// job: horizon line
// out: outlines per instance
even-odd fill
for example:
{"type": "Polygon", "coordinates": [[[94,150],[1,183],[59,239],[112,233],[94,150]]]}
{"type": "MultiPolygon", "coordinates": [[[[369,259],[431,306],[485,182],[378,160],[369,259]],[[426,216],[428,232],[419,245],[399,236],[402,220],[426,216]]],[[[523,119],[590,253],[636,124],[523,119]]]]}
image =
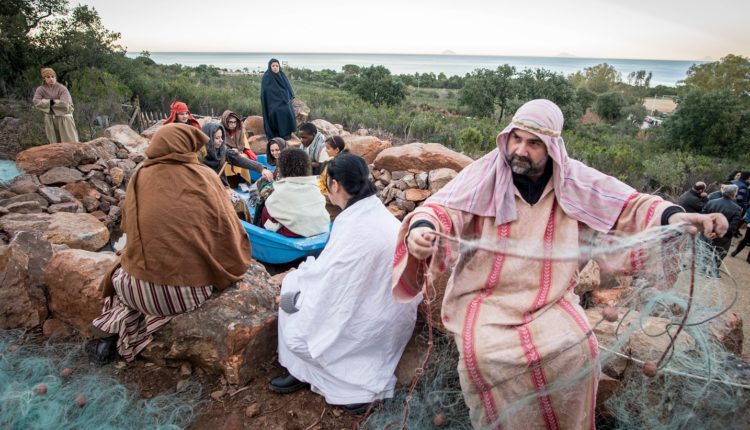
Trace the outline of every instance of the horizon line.
{"type": "Polygon", "coordinates": [[[287,52],[275,51],[271,52],[265,51],[152,51],[148,50],[134,51],[125,50],[126,54],[139,54],[145,51],[154,54],[254,54],[285,55],[289,54],[300,55],[379,55],[430,56],[463,57],[497,57],[520,58],[563,58],[587,60],[630,60],[663,61],[686,62],[698,62],[703,63],[720,61],[715,59],[679,59],[645,58],[609,57],[582,57],[567,53],[564,55],[516,55],[482,54],[436,53],[395,53],[373,52],[287,52]]]}

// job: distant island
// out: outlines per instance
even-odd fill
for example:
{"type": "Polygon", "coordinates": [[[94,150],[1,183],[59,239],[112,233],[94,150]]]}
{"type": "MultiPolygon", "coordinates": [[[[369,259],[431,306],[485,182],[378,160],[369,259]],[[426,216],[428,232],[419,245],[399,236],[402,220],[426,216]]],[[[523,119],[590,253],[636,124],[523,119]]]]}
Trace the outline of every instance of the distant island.
{"type": "Polygon", "coordinates": [[[455,52],[451,50],[445,50],[440,54],[445,55],[456,55],[456,52],[455,52]]]}

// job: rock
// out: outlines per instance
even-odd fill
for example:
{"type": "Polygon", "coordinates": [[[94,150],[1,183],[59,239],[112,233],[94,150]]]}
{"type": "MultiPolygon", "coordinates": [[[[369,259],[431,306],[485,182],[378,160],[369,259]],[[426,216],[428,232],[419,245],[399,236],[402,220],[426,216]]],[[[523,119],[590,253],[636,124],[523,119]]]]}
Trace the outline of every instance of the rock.
{"type": "Polygon", "coordinates": [[[247,140],[251,150],[256,154],[265,154],[268,140],[264,134],[252,136],[247,140]]]}
{"type": "Polygon", "coordinates": [[[121,217],[122,213],[122,209],[120,207],[116,206],[111,206],[108,211],[107,216],[110,220],[115,221],[119,221],[121,217]]]}
{"type": "Polygon", "coordinates": [[[54,204],[50,205],[47,209],[47,212],[51,214],[59,212],[78,213],[86,212],[82,205],[82,204],[76,201],[77,202],[69,202],[54,204]]]}
{"type": "Polygon", "coordinates": [[[599,383],[597,387],[596,404],[597,412],[601,414],[602,412],[602,408],[606,407],[606,401],[616,393],[622,386],[622,382],[617,379],[611,377],[604,373],[601,373],[599,379],[599,383]]]}
{"type": "Polygon", "coordinates": [[[192,375],[193,371],[192,366],[187,362],[180,364],[180,375],[183,377],[187,377],[192,375]]]}
{"type": "Polygon", "coordinates": [[[611,288],[609,289],[599,288],[592,291],[590,302],[592,306],[601,305],[605,305],[616,306],[624,296],[628,296],[632,292],[632,288],[611,288]]]}
{"type": "Polygon", "coordinates": [[[43,287],[43,274],[46,267],[53,254],[52,246],[37,232],[20,232],[14,235],[9,245],[0,245],[0,294],[0,329],[31,328],[41,324],[48,316],[47,301],[43,287]]]}
{"type": "MultiPolygon", "coordinates": [[[[0,200],[8,199],[9,198],[14,197],[18,194],[16,193],[6,189],[0,189],[0,200]]],[[[33,192],[35,191],[31,191],[29,192],[33,192]]]]}
{"type": "Polygon", "coordinates": [[[89,183],[91,179],[95,179],[101,181],[105,181],[106,179],[106,175],[102,172],[93,170],[91,171],[85,175],[84,180],[89,181],[89,183]]]}
{"type": "Polygon", "coordinates": [[[723,345],[726,350],[739,356],[742,356],[743,340],[743,322],[741,317],[735,312],[727,312],[714,319],[709,322],[709,330],[712,335],[719,343],[723,345]]]}
{"type": "Polygon", "coordinates": [[[129,153],[127,150],[123,149],[118,149],[116,153],[116,157],[119,159],[128,159],[129,155],[129,153]]]}
{"type": "MultiPolygon", "coordinates": [[[[103,195],[111,195],[112,193],[110,185],[103,180],[93,178],[88,181],[97,191],[103,195]]],[[[101,172],[96,172],[99,173],[101,172]]]]}
{"type": "Polygon", "coordinates": [[[415,175],[410,173],[410,174],[405,175],[401,180],[405,183],[408,188],[413,188],[417,187],[417,183],[416,180],[415,175]]]}
{"type": "Polygon", "coordinates": [[[72,183],[64,185],[63,188],[68,191],[78,200],[82,201],[84,197],[91,197],[96,200],[100,199],[101,194],[97,191],[88,182],[82,181],[80,182],[72,183]]]}
{"type": "Polygon", "coordinates": [[[58,187],[54,187],[42,186],[37,190],[38,194],[45,198],[48,202],[52,204],[56,204],[68,202],[75,202],[76,200],[74,196],[68,190],[58,187]]]}
{"type": "Polygon", "coordinates": [[[64,167],[55,167],[42,174],[39,178],[42,184],[47,185],[72,183],[83,180],[83,176],[81,172],[75,169],[64,167]]]}
{"type": "Polygon", "coordinates": [[[391,182],[392,178],[391,172],[387,170],[383,169],[379,171],[381,172],[380,180],[387,184],[391,182]]]}
{"type": "Polygon", "coordinates": [[[248,116],[243,122],[245,130],[251,134],[251,136],[256,136],[265,135],[263,119],[262,116],[256,116],[248,116]]]}
{"type": "Polygon", "coordinates": [[[43,211],[42,207],[38,203],[34,201],[26,201],[22,202],[13,203],[5,207],[8,213],[25,214],[38,213],[43,211]]]}
{"type": "Polygon", "coordinates": [[[372,164],[378,155],[384,150],[391,147],[391,143],[388,141],[383,141],[373,136],[361,136],[349,135],[343,137],[346,144],[346,148],[351,152],[364,158],[368,164],[372,164]]]}
{"type": "Polygon", "coordinates": [[[164,123],[165,119],[162,119],[141,133],[141,136],[148,139],[151,139],[158,129],[162,127],[164,123]]]}
{"type": "Polygon", "coordinates": [[[125,173],[122,168],[116,167],[114,167],[109,170],[109,174],[111,179],[111,184],[115,187],[116,187],[122,184],[125,176],[125,173]]]}
{"type": "Polygon", "coordinates": [[[44,274],[44,278],[49,296],[49,308],[53,317],[76,328],[83,333],[89,334],[89,326],[94,318],[100,315],[102,307],[102,298],[99,289],[99,285],[103,277],[111,268],[116,258],[115,254],[110,252],[94,252],[78,249],[70,249],[57,252],[50,261],[44,274]]]}
{"type": "Polygon", "coordinates": [[[140,163],[145,160],[146,157],[142,154],[136,153],[131,153],[127,158],[136,164],[140,163]]]}
{"type": "Polygon", "coordinates": [[[384,197],[384,201],[383,201],[386,205],[392,201],[397,197],[399,193],[399,189],[398,188],[391,185],[391,188],[386,187],[383,191],[384,197]]]}
{"type": "Polygon", "coordinates": [[[91,171],[92,170],[100,170],[98,171],[104,170],[104,166],[103,165],[94,163],[95,164],[84,164],[77,166],[77,169],[83,173],[87,173],[91,171]]]}
{"type": "Polygon", "coordinates": [[[310,112],[310,108],[305,104],[305,102],[297,98],[292,100],[292,105],[294,112],[296,120],[298,126],[307,121],[310,112]]]}
{"type": "Polygon", "coordinates": [[[16,194],[20,194],[35,193],[41,184],[37,176],[32,174],[24,174],[16,177],[10,185],[9,190],[10,191],[16,194]]]}
{"type": "Polygon", "coordinates": [[[113,141],[105,137],[101,137],[84,143],[89,156],[95,160],[99,159],[108,160],[118,158],[117,153],[119,148],[117,146],[113,141]]]}
{"type": "Polygon", "coordinates": [[[90,215],[94,217],[99,221],[104,224],[106,224],[109,220],[106,214],[101,210],[96,210],[98,211],[91,212],[90,215]]]}
{"type": "Polygon", "coordinates": [[[390,172],[392,177],[391,181],[396,181],[400,180],[405,176],[411,173],[405,170],[399,170],[397,171],[390,172]]]}
{"type": "Polygon", "coordinates": [[[151,141],[143,137],[126,125],[115,125],[108,128],[104,131],[104,136],[124,147],[129,153],[143,154],[151,141]]]}
{"type": "Polygon", "coordinates": [[[96,211],[99,207],[100,205],[100,201],[90,196],[85,196],[81,201],[83,206],[87,212],[92,212],[96,211]]]}
{"type": "Polygon", "coordinates": [[[369,134],[369,130],[364,128],[359,128],[361,129],[356,130],[355,134],[359,136],[366,136],[369,134]]]}
{"type": "Polygon", "coordinates": [[[590,260],[579,273],[577,279],[577,284],[574,290],[577,295],[581,295],[586,292],[592,291],[600,287],[600,269],[598,264],[594,260],[590,260]]]}
{"type": "Polygon", "coordinates": [[[387,206],[387,208],[397,219],[402,220],[406,214],[404,210],[399,208],[396,204],[391,204],[387,206]]]}
{"type": "Polygon", "coordinates": [[[440,144],[434,143],[413,143],[409,144],[388,148],[379,153],[374,162],[376,168],[390,170],[390,171],[416,169],[423,171],[427,171],[438,168],[450,168],[454,170],[459,171],[472,162],[473,160],[467,156],[451,150],[440,144]]]}
{"type": "Polygon", "coordinates": [[[19,168],[28,173],[33,174],[40,174],[54,167],[64,167],[73,168],[82,163],[90,161],[96,161],[88,153],[88,148],[85,144],[73,142],[64,142],[45,145],[30,148],[19,153],[16,157],[16,163],[19,168]]]}
{"type": "Polygon", "coordinates": [[[427,189],[428,185],[428,173],[426,172],[421,172],[417,174],[416,173],[415,178],[417,186],[421,189],[427,189]]]}
{"type": "Polygon", "coordinates": [[[405,200],[413,202],[420,202],[428,198],[432,193],[428,190],[411,188],[404,191],[404,196],[405,200]]]}
{"type": "Polygon", "coordinates": [[[260,404],[256,403],[252,403],[252,404],[248,406],[245,410],[245,417],[250,418],[256,417],[260,415],[261,409],[260,404]]]}
{"type": "MultiPolygon", "coordinates": [[[[408,387],[411,383],[418,369],[422,367],[423,360],[427,351],[427,340],[426,336],[419,336],[425,329],[421,324],[417,324],[412,335],[403,352],[395,370],[395,374],[399,385],[403,387],[408,387]]],[[[445,339],[453,339],[449,337],[445,339]]]]}
{"type": "Polygon", "coordinates": [[[122,189],[115,189],[114,192],[114,197],[119,201],[120,201],[124,200],[126,195],[126,191],[122,189]]]}
{"type": "Polygon", "coordinates": [[[0,206],[0,216],[1,216],[5,215],[9,213],[9,210],[3,206],[0,206]]]}
{"type": "Polygon", "coordinates": [[[109,237],[109,232],[106,226],[89,214],[59,212],[52,214],[10,214],[0,218],[0,229],[12,236],[22,231],[39,231],[48,242],[55,244],[62,244],[73,248],[94,251],[98,250],[108,243],[109,237]]]}
{"type": "Polygon", "coordinates": [[[0,201],[0,206],[5,206],[7,207],[13,204],[23,202],[35,202],[42,208],[46,208],[49,204],[48,200],[37,193],[25,193],[27,194],[22,194],[0,201]]]}
{"type": "Polygon", "coordinates": [[[71,327],[60,320],[55,318],[48,318],[44,323],[42,329],[43,335],[48,338],[53,337],[57,339],[64,339],[69,338],[75,335],[74,331],[71,327]]]}
{"type": "Polygon", "coordinates": [[[154,335],[154,341],[142,353],[145,358],[154,361],[177,360],[188,361],[196,368],[201,368],[210,373],[223,375],[229,384],[244,385],[262,370],[260,364],[270,362],[276,353],[277,338],[275,298],[278,294],[278,288],[269,282],[269,275],[260,264],[253,262],[241,283],[214,295],[195,311],[175,316],[168,324],[154,335]]]}
{"type": "Polygon", "coordinates": [[[319,132],[323,133],[327,137],[336,136],[334,135],[339,135],[339,130],[331,123],[323,119],[316,119],[309,122],[315,125],[319,132]]]}

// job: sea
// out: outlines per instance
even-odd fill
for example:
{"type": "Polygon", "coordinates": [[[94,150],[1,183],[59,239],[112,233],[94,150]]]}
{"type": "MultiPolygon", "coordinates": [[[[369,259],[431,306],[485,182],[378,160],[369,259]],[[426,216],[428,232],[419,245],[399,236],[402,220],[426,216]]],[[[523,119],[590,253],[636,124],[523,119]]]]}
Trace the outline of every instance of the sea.
{"type": "MultiPolygon", "coordinates": [[[[430,73],[462,76],[479,68],[494,69],[503,64],[514,66],[517,70],[542,68],[568,75],[592,66],[607,62],[620,72],[625,82],[630,72],[645,70],[652,73],[651,86],[661,85],[674,86],[679,81],[685,79],[688,69],[695,64],[702,64],[702,61],[633,59],[561,57],[487,56],[445,54],[439,55],[417,54],[307,53],[178,52],[150,52],[150,58],[160,64],[179,64],[187,66],[211,65],[222,69],[259,73],[265,71],[270,58],[278,58],[284,67],[305,68],[313,70],[330,69],[340,71],[344,65],[351,64],[360,66],[381,65],[386,67],[394,74],[430,73]]],[[[138,57],[138,52],[128,52],[129,57],[138,57]]]]}

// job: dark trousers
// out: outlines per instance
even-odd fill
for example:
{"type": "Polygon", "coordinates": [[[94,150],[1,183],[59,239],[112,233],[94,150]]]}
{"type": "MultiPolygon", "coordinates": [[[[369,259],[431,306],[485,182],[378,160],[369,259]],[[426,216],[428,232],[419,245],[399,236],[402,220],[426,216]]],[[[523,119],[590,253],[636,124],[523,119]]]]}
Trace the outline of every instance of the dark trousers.
{"type": "MultiPolygon", "coordinates": [[[[750,245],[750,226],[748,226],[745,230],[745,234],[744,236],[738,244],[736,249],[735,250],[732,254],[732,256],[735,256],[739,254],[746,246],[750,245]]],[[[748,253],[747,260],[750,264],[750,253],[748,253]]]]}

